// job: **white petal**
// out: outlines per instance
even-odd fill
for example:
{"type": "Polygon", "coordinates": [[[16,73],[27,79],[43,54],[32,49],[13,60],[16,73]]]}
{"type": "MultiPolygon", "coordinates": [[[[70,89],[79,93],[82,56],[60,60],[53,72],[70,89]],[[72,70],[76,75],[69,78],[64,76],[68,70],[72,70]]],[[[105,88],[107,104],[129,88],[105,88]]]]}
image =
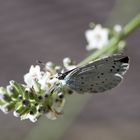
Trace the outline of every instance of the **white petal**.
{"type": "Polygon", "coordinates": [[[13,114],[15,117],[19,117],[21,115],[15,111],[14,110],[13,114]]]}
{"type": "Polygon", "coordinates": [[[8,109],[4,106],[1,106],[0,109],[3,113],[7,114],[8,113],[8,109]]]}
{"type": "Polygon", "coordinates": [[[105,46],[108,42],[109,41],[108,36],[109,38],[109,33],[108,29],[100,27],[102,26],[100,25],[96,25],[96,26],[95,28],[91,30],[87,30],[85,33],[85,34],[88,44],[86,47],[87,50],[100,49],[105,46]]]}
{"type": "Polygon", "coordinates": [[[114,31],[119,32],[123,31],[122,30],[122,26],[118,24],[114,26],[114,31]]]}
{"type": "Polygon", "coordinates": [[[28,73],[24,75],[24,80],[26,84],[30,87],[32,87],[34,83],[34,80],[38,80],[42,78],[42,73],[44,72],[40,71],[40,66],[36,65],[34,68],[33,64],[30,68],[29,73],[28,73]]]}
{"type": "Polygon", "coordinates": [[[37,121],[37,118],[35,116],[28,114],[27,113],[26,117],[22,118],[25,119],[29,119],[32,123],[33,121],[33,123],[37,121]]]}
{"type": "Polygon", "coordinates": [[[46,117],[51,120],[56,120],[57,118],[55,113],[50,111],[51,112],[46,113],[46,117]]]}

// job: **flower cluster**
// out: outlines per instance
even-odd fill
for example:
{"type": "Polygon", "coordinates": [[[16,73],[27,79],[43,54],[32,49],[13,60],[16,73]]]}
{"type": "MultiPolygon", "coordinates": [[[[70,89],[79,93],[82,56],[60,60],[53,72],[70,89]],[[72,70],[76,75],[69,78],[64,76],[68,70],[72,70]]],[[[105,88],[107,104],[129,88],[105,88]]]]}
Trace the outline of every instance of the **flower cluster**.
{"type": "MultiPolygon", "coordinates": [[[[14,116],[19,117],[23,120],[25,119],[29,119],[33,122],[36,122],[44,113],[47,117],[47,118],[52,120],[56,119],[63,114],[63,109],[65,102],[65,95],[70,93],[71,95],[72,91],[66,87],[62,86],[61,82],[58,78],[58,73],[60,72],[64,72],[64,69],[62,69],[62,67],[56,65],[51,62],[47,62],[43,71],[40,67],[39,65],[33,66],[31,66],[29,71],[28,73],[24,75],[24,78],[25,84],[20,84],[14,81],[10,81],[10,83],[6,88],[0,87],[0,108],[4,113],[8,113],[9,111],[13,110],[13,112],[14,116]]],[[[74,64],[69,58],[65,58],[63,61],[64,68],[68,70],[75,68],[74,64]]]]}
{"type": "MultiPolygon", "coordinates": [[[[11,83],[5,88],[0,86],[0,110],[6,113],[13,111],[13,115],[22,119],[20,120],[28,119],[33,122],[36,122],[44,113],[47,117],[47,118],[52,120],[56,119],[63,114],[63,109],[65,102],[65,96],[74,92],[64,85],[62,79],[61,81],[59,73],[63,73],[66,70],[70,70],[75,68],[76,66],[74,62],[68,58],[63,59],[63,67],[58,66],[50,62],[46,63],[44,68],[42,71],[39,65],[33,66],[32,65],[28,73],[24,75],[25,84],[21,84],[17,82],[13,81],[8,82],[11,83]]],[[[92,54],[79,64],[85,64],[96,59],[104,56],[110,54],[117,53],[123,50],[126,45],[124,39],[131,33],[140,26],[140,17],[138,14],[132,21],[122,28],[120,25],[116,25],[111,29],[104,28],[99,24],[92,26],[92,29],[86,31],[85,34],[88,44],[85,48],[89,51],[97,49],[97,51],[92,54]]]]}
{"type": "MultiPolygon", "coordinates": [[[[119,25],[115,25],[112,30],[107,28],[104,28],[99,24],[95,25],[93,25],[95,26],[91,28],[93,29],[90,29],[85,32],[85,36],[88,43],[87,47],[86,45],[86,50],[90,51],[99,49],[103,49],[102,48],[107,46],[110,41],[110,39],[116,35],[116,34],[121,33],[122,29],[123,28],[119,25]]],[[[121,51],[125,46],[126,45],[124,41],[122,41],[118,44],[118,47],[121,51]]]]}

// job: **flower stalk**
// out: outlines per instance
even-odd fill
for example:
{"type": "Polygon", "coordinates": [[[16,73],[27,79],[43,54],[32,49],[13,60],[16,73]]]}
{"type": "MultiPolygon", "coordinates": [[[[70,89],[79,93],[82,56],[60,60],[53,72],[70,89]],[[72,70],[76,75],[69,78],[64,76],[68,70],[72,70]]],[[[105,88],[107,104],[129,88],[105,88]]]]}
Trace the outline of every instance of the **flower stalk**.
{"type": "MultiPolygon", "coordinates": [[[[72,94],[74,92],[72,90],[66,87],[62,86],[62,84],[59,78],[58,79],[59,73],[63,73],[64,71],[73,69],[77,66],[74,61],[70,60],[69,58],[65,58],[63,61],[63,67],[59,66],[56,65],[51,62],[46,63],[44,70],[40,70],[40,66],[31,66],[31,67],[28,73],[24,75],[24,78],[25,84],[21,84],[17,82],[13,81],[8,82],[10,83],[6,88],[2,87],[0,87],[0,108],[4,113],[8,113],[9,111],[13,111],[14,116],[18,117],[22,120],[26,119],[30,119],[30,121],[35,122],[44,114],[46,115],[48,119],[54,120],[56,119],[63,114],[63,109],[65,102],[65,96],[69,94],[72,94]]],[[[96,30],[89,31],[89,33],[95,37],[94,40],[99,39],[97,40],[101,41],[102,37],[105,37],[104,41],[96,46],[97,45],[93,42],[89,42],[91,48],[90,48],[92,51],[92,44],[96,50],[99,46],[101,48],[95,51],[88,57],[79,64],[79,65],[83,65],[88,63],[100,57],[102,57],[106,55],[110,55],[114,53],[117,53],[121,51],[125,48],[124,44],[122,48],[118,48],[120,43],[125,44],[124,39],[135,30],[139,27],[140,27],[140,14],[129,23],[124,27],[122,28],[119,27],[116,32],[115,30],[111,31],[110,29],[105,29],[98,25],[98,28],[95,28],[96,30]],[[100,34],[97,29],[101,32],[103,29],[104,35],[100,34]],[[110,31],[112,33],[110,38],[109,39],[109,35],[110,31]]],[[[92,41],[92,38],[89,39],[92,41]]]]}

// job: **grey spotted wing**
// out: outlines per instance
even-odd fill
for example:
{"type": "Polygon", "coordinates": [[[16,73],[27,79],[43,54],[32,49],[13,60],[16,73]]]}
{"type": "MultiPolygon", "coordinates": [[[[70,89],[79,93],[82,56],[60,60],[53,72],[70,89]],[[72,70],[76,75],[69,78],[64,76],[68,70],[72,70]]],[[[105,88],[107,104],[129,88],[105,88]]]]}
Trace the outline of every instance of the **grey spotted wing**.
{"type": "Polygon", "coordinates": [[[69,73],[64,79],[67,86],[72,89],[78,92],[79,93],[86,93],[84,92],[93,93],[97,93],[106,91],[115,87],[120,83],[123,78],[124,73],[127,71],[129,65],[128,62],[129,60],[127,56],[117,55],[113,55],[113,56],[101,59],[86,65],[82,67],[80,67],[69,73]]]}

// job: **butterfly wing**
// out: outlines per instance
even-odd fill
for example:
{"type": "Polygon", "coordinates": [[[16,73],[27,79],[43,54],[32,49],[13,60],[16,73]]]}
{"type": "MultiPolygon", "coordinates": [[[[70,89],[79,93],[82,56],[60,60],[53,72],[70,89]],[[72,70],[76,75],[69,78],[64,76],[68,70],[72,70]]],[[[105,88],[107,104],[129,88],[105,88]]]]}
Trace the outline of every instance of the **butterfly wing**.
{"type": "Polygon", "coordinates": [[[129,66],[128,62],[129,60],[130,59],[126,56],[120,55],[112,55],[114,56],[104,58],[91,63],[81,67],[79,67],[70,72],[64,79],[66,86],[67,86],[72,89],[79,93],[86,93],[84,92],[93,93],[97,93],[106,91],[115,87],[120,83],[123,78],[124,73],[126,72],[129,66]]]}

